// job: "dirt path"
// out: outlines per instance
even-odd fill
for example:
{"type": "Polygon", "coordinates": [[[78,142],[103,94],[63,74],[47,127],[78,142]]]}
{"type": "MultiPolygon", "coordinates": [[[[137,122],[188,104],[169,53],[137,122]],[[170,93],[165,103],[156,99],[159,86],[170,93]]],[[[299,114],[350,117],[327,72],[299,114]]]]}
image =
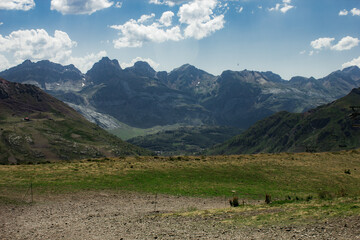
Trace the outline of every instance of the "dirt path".
{"type": "Polygon", "coordinates": [[[198,209],[210,209],[227,207],[224,199],[218,198],[207,199],[158,195],[156,199],[154,195],[123,193],[104,193],[86,192],[39,199],[32,205],[22,205],[18,206],[6,205],[0,206],[0,239],[102,239],[231,239],[360,239],[360,217],[356,217],[337,219],[327,222],[299,227],[274,227],[262,228],[236,227],[222,222],[227,216],[199,216],[185,217],[174,215],[165,217],[160,214],[165,213],[198,209]]]}

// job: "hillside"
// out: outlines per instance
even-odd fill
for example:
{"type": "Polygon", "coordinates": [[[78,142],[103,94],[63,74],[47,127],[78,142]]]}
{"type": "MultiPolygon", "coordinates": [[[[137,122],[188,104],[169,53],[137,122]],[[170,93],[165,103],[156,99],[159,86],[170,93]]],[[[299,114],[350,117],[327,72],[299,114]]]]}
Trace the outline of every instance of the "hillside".
{"type": "Polygon", "coordinates": [[[243,133],[235,137],[221,145],[216,146],[208,151],[209,154],[229,154],[248,153],[271,152],[289,152],[312,151],[335,151],[343,149],[351,149],[360,147],[360,128],[356,128],[354,125],[358,124],[357,119],[352,117],[354,112],[349,106],[359,106],[360,100],[360,87],[353,90],[346,96],[329,104],[321,106],[303,113],[298,113],[280,112],[269,117],[259,121],[243,133]]]}
{"type": "Polygon", "coordinates": [[[38,162],[58,160],[67,160],[107,156],[135,155],[144,154],[152,154],[148,151],[134,146],[124,142],[97,126],[89,122],[77,112],[65,104],[44,92],[34,85],[22,84],[9,82],[0,78],[0,163],[6,164],[9,163],[14,164],[28,162],[38,162]]]}
{"type": "Polygon", "coordinates": [[[240,133],[240,129],[228,127],[210,126],[200,126],[196,127],[179,127],[179,129],[162,131],[157,133],[144,136],[140,136],[126,141],[135,145],[142,147],[166,156],[177,155],[192,155],[201,154],[201,152],[210,147],[223,142],[240,133]]]}

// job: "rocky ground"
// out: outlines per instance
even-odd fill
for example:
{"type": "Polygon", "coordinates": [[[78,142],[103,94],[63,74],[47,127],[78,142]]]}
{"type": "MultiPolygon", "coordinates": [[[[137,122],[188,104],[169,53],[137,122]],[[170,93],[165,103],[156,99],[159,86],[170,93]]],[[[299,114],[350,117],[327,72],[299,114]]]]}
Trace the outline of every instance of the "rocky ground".
{"type": "Polygon", "coordinates": [[[224,198],[203,198],[181,197],[161,195],[148,195],[135,193],[93,192],[83,192],[64,195],[36,197],[34,204],[5,204],[0,206],[0,239],[110,239],[360,239],[360,217],[348,217],[334,219],[310,225],[280,227],[279,226],[260,228],[252,227],[236,226],[226,223],[228,216],[224,214],[210,215],[198,215],[182,216],[178,214],[164,214],[188,211],[221,208],[227,208],[228,204],[224,198]]]}

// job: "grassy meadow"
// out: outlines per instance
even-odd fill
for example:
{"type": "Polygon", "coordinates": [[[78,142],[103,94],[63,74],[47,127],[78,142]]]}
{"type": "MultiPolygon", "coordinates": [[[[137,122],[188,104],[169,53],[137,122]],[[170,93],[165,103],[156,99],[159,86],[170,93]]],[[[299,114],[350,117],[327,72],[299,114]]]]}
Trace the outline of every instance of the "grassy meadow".
{"type": "Polygon", "coordinates": [[[188,218],[200,217],[205,218],[215,218],[224,223],[233,225],[255,227],[278,226],[298,226],[322,222],[333,219],[351,218],[351,217],[360,215],[360,198],[356,197],[341,197],[330,200],[324,200],[318,199],[307,201],[276,201],[269,205],[263,204],[259,204],[251,205],[247,204],[234,208],[229,208],[205,210],[199,210],[195,208],[190,208],[184,211],[173,213],[169,213],[161,214],[162,217],[171,217],[169,216],[188,218]]]}
{"type": "Polygon", "coordinates": [[[87,190],[106,190],[129,191],[205,197],[226,196],[233,196],[235,191],[238,197],[248,199],[264,199],[265,194],[270,194],[273,200],[279,200],[289,198],[305,198],[309,197],[318,198],[322,193],[325,197],[344,196],[360,196],[360,150],[354,150],[330,153],[296,153],[242,155],[224,156],[136,157],[89,159],[72,162],[58,162],[45,164],[27,165],[0,165],[0,190],[2,197],[15,197],[23,194],[31,183],[36,194],[53,194],[87,190]]]}

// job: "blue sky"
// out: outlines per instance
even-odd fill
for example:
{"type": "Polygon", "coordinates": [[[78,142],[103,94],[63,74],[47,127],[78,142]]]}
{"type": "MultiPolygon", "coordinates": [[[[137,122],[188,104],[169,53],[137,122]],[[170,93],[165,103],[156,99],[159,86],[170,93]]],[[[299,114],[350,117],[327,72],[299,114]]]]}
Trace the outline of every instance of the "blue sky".
{"type": "Polygon", "coordinates": [[[352,65],[360,65],[360,0],[354,0],[173,0],[15,0],[0,0],[0,70],[16,65],[27,59],[34,61],[46,59],[63,64],[72,63],[85,73],[102,56],[108,56],[112,59],[118,59],[122,67],[131,66],[136,60],[147,60],[157,71],[164,70],[169,71],[184,64],[188,63],[218,76],[224,70],[244,70],[272,71],[279,74],[285,79],[289,79],[294,75],[322,77],[333,71],[352,65]]]}

